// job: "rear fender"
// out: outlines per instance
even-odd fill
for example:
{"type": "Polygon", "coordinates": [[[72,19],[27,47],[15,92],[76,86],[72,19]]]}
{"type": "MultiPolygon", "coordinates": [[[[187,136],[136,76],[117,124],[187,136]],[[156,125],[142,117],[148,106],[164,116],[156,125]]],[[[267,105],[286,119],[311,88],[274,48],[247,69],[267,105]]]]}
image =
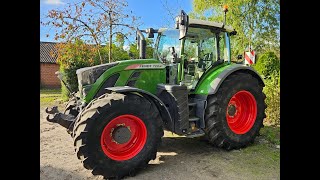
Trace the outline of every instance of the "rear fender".
{"type": "Polygon", "coordinates": [[[264,87],[265,85],[260,75],[251,67],[243,65],[236,64],[232,66],[231,66],[220,73],[217,78],[214,79],[210,84],[210,89],[208,94],[215,94],[225,79],[230,75],[236,72],[243,72],[251,74],[252,76],[258,80],[260,85],[264,87]]]}
{"type": "Polygon", "coordinates": [[[201,81],[197,85],[196,89],[194,93],[195,94],[204,95],[208,95],[215,94],[225,79],[230,75],[236,72],[243,72],[251,74],[252,76],[258,80],[260,85],[264,87],[265,85],[262,78],[260,76],[253,68],[248,66],[237,64],[230,64],[230,65],[219,67],[216,69],[211,70],[213,71],[208,71],[209,74],[205,74],[206,77],[201,81]]]}

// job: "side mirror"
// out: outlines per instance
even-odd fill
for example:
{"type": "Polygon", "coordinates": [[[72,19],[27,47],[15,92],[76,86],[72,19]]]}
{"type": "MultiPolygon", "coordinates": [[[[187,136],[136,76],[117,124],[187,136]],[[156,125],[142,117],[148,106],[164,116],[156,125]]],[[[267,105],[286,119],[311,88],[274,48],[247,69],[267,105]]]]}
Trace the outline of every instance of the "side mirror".
{"type": "Polygon", "coordinates": [[[239,60],[243,58],[243,56],[241,55],[237,55],[237,59],[239,60]]]}
{"type": "Polygon", "coordinates": [[[147,38],[154,38],[154,36],[155,30],[152,28],[148,28],[147,30],[146,28],[147,38]]]}
{"type": "Polygon", "coordinates": [[[180,60],[177,56],[177,52],[176,54],[175,49],[174,47],[170,47],[169,50],[170,51],[173,58],[173,61],[171,62],[176,63],[180,62],[180,60]]]}
{"type": "Polygon", "coordinates": [[[182,10],[181,9],[181,13],[180,15],[176,17],[176,21],[175,28],[180,30],[180,33],[179,40],[183,39],[186,35],[188,29],[189,21],[189,16],[182,10]]]}
{"type": "Polygon", "coordinates": [[[237,31],[233,30],[235,31],[233,31],[229,33],[231,37],[232,36],[237,34],[237,31]]]}
{"type": "Polygon", "coordinates": [[[171,53],[172,51],[172,54],[177,54],[175,52],[175,48],[174,47],[170,47],[169,49],[171,53]]]}

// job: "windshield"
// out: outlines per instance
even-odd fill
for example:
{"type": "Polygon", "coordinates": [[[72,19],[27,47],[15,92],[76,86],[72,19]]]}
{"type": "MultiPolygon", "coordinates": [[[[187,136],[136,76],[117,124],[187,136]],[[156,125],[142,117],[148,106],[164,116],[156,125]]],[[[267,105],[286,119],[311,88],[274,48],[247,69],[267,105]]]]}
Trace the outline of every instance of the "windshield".
{"type": "Polygon", "coordinates": [[[154,54],[154,57],[159,60],[163,62],[169,61],[173,58],[172,53],[172,48],[170,51],[170,48],[174,47],[175,52],[180,58],[180,45],[179,34],[179,30],[167,30],[162,33],[161,34],[159,38],[159,42],[156,50],[154,54]]]}

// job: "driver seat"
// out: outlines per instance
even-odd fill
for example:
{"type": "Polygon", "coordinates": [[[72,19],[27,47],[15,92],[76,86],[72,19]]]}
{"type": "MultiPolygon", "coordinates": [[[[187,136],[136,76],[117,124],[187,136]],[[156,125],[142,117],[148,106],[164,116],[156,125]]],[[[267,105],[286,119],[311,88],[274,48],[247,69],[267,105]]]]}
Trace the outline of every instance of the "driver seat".
{"type": "Polygon", "coordinates": [[[204,59],[200,58],[199,59],[198,67],[204,70],[206,69],[206,65],[207,66],[209,67],[212,63],[213,53],[211,52],[212,53],[205,54],[203,58],[204,59]],[[205,63],[208,62],[210,63],[205,63]]]}

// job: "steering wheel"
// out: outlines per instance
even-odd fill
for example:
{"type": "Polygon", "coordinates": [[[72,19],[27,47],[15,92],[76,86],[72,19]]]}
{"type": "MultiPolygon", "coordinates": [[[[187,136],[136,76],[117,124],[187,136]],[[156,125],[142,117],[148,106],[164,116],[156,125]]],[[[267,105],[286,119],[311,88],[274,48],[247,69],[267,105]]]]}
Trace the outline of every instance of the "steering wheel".
{"type": "Polygon", "coordinates": [[[203,61],[212,61],[213,55],[212,51],[211,53],[208,53],[204,55],[204,57],[203,61]]]}

